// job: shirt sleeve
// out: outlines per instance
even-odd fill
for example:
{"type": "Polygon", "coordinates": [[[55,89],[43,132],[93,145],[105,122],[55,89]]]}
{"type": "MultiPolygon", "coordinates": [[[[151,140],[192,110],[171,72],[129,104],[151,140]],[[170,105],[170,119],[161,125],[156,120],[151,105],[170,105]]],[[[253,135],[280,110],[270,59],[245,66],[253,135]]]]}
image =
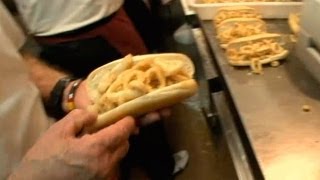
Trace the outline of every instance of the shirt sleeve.
{"type": "Polygon", "coordinates": [[[26,39],[26,37],[25,35],[19,26],[13,18],[9,12],[4,5],[2,1],[0,1],[0,31],[2,31],[10,41],[15,48],[17,49],[21,48],[24,43],[26,39]]]}

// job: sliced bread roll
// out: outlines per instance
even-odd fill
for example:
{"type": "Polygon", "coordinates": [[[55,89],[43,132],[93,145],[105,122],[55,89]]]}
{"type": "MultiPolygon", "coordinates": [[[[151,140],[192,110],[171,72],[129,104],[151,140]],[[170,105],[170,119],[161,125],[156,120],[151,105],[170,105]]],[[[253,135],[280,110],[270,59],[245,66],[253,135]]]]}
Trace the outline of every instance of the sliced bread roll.
{"type": "Polygon", "coordinates": [[[267,29],[266,27],[266,23],[260,19],[254,18],[231,18],[233,19],[228,19],[219,24],[216,28],[217,33],[217,37],[219,40],[223,48],[226,48],[227,44],[230,42],[239,38],[255,35],[259,34],[266,33],[267,29]]]}
{"type": "Polygon", "coordinates": [[[90,74],[87,79],[87,88],[92,104],[88,109],[98,113],[98,120],[94,125],[85,129],[86,132],[94,132],[115,122],[126,116],[130,115],[135,117],[166,107],[176,104],[195,94],[197,90],[197,83],[193,78],[194,70],[194,66],[191,60],[185,55],[177,53],[165,53],[163,54],[154,54],[134,56],[129,55],[123,58],[107,64],[97,69],[90,74]]]}
{"type": "Polygon", "coordinates": [[[226,53],[229,64],[235,66],[250,66],[253,73],[258,74],[262,74],[262,65],[270,63],[270,65],[275,67],[279,65],[279,60],[282,60],[286,58],[289,52],[288,50],[284,48],[284,44],[282,42],[282,36],[278,34],[271,34],[265,33],[267,34],[262,34],[241,38],[235,40],[230,42],[227,47],[226,53]]]}

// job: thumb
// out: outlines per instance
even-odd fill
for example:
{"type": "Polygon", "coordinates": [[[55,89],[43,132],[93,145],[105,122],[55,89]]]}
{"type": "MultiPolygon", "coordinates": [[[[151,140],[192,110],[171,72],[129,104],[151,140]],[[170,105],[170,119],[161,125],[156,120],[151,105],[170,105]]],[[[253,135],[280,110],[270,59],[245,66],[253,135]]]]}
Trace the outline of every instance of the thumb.
{"type": "Polygon", "coordinates": [[[80,133],[83,128],[92,124],[96,121],[97,116],[96,115],[85,110],[75,109],[65,116],[61,121],[65,121],[65,124],[63,123],[65,127],[66,134],[71,136],[76,137],[76,135],[80,133]]]}

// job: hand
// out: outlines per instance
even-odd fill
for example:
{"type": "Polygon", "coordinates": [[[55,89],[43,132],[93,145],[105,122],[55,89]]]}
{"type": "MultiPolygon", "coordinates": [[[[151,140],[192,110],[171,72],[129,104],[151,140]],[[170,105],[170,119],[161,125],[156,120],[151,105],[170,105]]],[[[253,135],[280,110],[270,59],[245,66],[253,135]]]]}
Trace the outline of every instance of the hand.
{"type": "MultiPolygon", "coordinates": [[[[164,118],[168,118],[171,114],[171,109],[169,108],[165,108],[160,110],[152,112],[151,112],[141,117],[137,120],[137,124],[140,126],[146,126],[160,120],[164,118]]],[[[76,93],[75,99],[75,103],[77,108],[85,109],[90,103],[89,97],[86,88],[86,81],[83,81],[79,86],[79,87],[76,93]]]]}
{"type": "Polygon", "coordinates": [[[106,178],[112,179],[116,173],[116,170],[120,160],[124,157],[128,150],[128,138],[136,129],[135,123],[133,118],[127,117],[110,126],[107,127],[94,134],[87,134],[81,137],[77,137],[83,127],[92,124],[96,119],[97,117],[83,110],[74,110],[61,120],[50,127],[45,133],[27,153],[18,169],[11,175],[9,179],[79,179],[106,178]]]}
{"type": "Polygon", "coordinates": [[[76,108],[81,109],[86,109],[91,102],[90,101],[90,100],[87,89],[86,88],[86,80],[85,80],[83,81],[82,81],[77,90],[75,96],[74,100],[76,105],[76,108]]]}
{"type": "Polygon", "coordinates": [[[171,109],[169,108],[165,108],[157,111],[151,112],[141,117],[136,120],[139,127],[141,127],[146,126],[162,119],[170,117],[171,113],[171,109]]]}

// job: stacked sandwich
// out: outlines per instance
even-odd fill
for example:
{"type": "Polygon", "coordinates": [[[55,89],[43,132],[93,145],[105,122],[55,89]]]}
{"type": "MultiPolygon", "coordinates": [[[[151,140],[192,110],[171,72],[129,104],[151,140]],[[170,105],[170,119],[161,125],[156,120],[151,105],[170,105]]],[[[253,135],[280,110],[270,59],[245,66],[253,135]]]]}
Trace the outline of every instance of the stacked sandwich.
{"type": "Polygon", "coordinates": [[[252,8],[244,6],[237,6],[235,7],[227,7],[219,9],[214,17],[214,26],[216,29],[218,39],[222,48],[226,49],[226,55],[229,63],[234,66],[250,66],[253,73],[260,74],[262,73],[262,65],[270,63],[273,66],[278,66],[279,64],[278,60],[284,59],[287,56],[288,52],[284,47],[282,43],[282,36],[279,34],[272,34],[267,32],[266,24],[256,10],[252,8]]]}

